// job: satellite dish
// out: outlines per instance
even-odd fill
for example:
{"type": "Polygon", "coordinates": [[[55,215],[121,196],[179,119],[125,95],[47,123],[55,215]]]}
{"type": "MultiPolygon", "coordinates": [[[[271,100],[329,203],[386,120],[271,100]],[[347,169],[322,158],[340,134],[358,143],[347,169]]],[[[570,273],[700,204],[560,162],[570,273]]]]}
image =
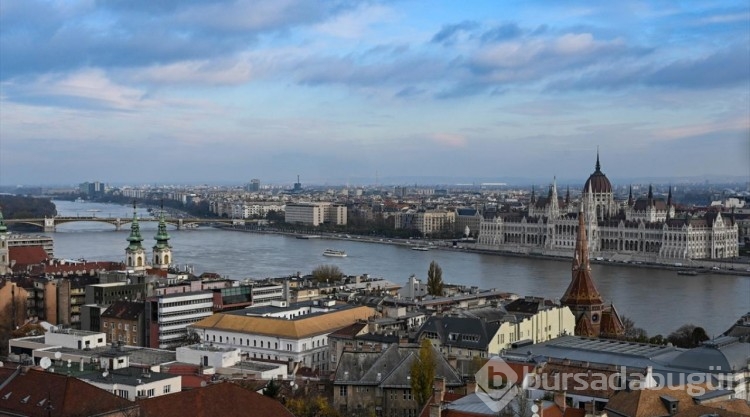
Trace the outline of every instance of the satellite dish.
{"type": "Polygon", "coordinates": [[[59,360],[62,356],[62,353],[58,351],[56,351],[54,356],[56,357],[54,358],[59,360]]]}
{"type": "Polygon", "coordinates": [[[49,357],[43,357],[40,361],[40,365],[42,368],[46,370],[47,369],[52,365],[52,363],[49,357]]]}

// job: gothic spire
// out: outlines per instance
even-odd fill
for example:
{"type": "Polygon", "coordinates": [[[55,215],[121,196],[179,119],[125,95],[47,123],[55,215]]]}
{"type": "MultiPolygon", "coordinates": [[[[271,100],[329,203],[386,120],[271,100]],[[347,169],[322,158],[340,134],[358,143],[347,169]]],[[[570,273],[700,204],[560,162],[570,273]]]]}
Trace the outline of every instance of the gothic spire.
{"type": "Polygon", "coordinates": [[[670,184],[669,189],[667,201],[667,206],[671,206],[672,204],[672,188],[670,184]]]}
{"type": "Polygon", "coordinates": [[[629,188],[629,192],[628,203],[627,201],[628,206],[633,206],[634,203],[632,191],[632,183],[629,188]]]}
{"type": "Polygon", "coordinates": [[[136,202],[134,199],[133,204],[134,213],[133,211],[133,219],[131,223],[131,229],[130,234],[127,239],[128,242],[130,242],[128,249],[133,250],[142,249],[142,244],[143,238],[141,235],[137,216],[136,209],[136,202]]]}
{"type": "Polygon", "coordinates": [[[648,197],[648,205],[651,206],[654,204],[653,197],[653,191],[652,186],[650,183],[647,199],[648,197]]]}
{"type": "Polygon", "coordinates": [[[562,304],[572,306],[603,304],[603,300],[600,294],[596,288],[591,277],[591,271],[589,259],[589,249],[583,210],[580,208],[578,218],[578,228],[576,244],[572,267],[572,279],[564,295],[561,299],[562,304]]]}
{"type": "Polygon", "coordinates": [[[536,202],[535,194],[535,190],[534,185],[532,185],[531,196],[531,202],[532,204],[536,202]]]}
{"type": "Polygon", "coordinates": [[[565,201],[567,207],[570,203],[570,186],[568,185],[567,187],[565,201]]]}
{"type": "Polygon", "coordinates": [[[595,170],[596,172],[600,172],[600,167],[599,150],[597,146],[597,157],[596,161],[595,170]]]}

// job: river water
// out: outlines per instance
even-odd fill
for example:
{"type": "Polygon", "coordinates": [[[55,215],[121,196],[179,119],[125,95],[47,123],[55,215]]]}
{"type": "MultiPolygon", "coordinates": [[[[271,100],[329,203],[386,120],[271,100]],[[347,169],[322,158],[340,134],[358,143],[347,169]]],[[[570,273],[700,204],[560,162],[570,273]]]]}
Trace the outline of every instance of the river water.
{"type": "MultiPolygon", "coordinates": [[[[178,265],[192,265],[196,274],[213,271],[231,279],[257,278],[287,276],[298,272],[309,273],[318,265],[335,264],[347,275],[366,274],[404,284],[412,273],[425,280],[429,264],[433,259],[441,266],[445,282],[557,299],[563,295],[571,278],[570,262],[564,261],[490,255],[445,250],[415,251],[399,246],[350,240],[302,239],[287,236],[223,230],[206,227],[178,231],[169,225],[174,260],[178,265]],[[347,251],[347,258],[323,257],[322,253],[327,247],[347,251]]],[[[670,333],[682,324],[691,323],[705,328],[709,335],[717,335],[728,329],[741,315],[750,311],[750,277],[713,274],[690,276],[677,275],[675,271],[639,268],[620,265],[594,264],[592,268],[592,275],[599,291],[608,302],[613,302],[621,315],[631,318],[650,335],[670,333]]],[[[57,232],[48,234],[54,238],[56,257],[61,258],[114,261],[124,261],[129,225],[118,232],[111,224],[92,222],[78,222],[57,225],[57,232]]],[[[54,201],[61,216],[133,217],[132,207],[107,204],[54,201]]],[[[145,247],[150,251],[157,226],[157,222],[140,222],[145,247]]],[[[139,217],[150,218],[145,208],[138,208],[139,217]]]]}

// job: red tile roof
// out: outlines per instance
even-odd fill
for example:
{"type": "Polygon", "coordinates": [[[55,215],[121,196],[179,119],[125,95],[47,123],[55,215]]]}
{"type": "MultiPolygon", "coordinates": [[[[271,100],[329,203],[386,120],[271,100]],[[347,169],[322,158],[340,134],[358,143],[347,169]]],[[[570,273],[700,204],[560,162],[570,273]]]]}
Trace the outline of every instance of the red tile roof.
{"type": "Polygon", "coordinates": [[[20,373],[15,376],[6,377],[3,381],[10,381],[0,391],[0,415],[6,414],[44,417],[69,416],[86,416],[102,414],[120,410],[126,413],[137,411],[138,405],[92,385],[72,377],[60,374],[30,369],[25,374],[20,373]]]}
{"type": "Polygon", "coordinates": [[[250,415],[254,417],[294,417],[292,413],[277,401],[229,382],[222,382],[205,387],[147,399],[138,402],[142,410],[142,417],[200,417],[205,416],[242,417],[250,415]]]}
{"type": "Polygon", "coordinates": [[[46,252],[42,246],[24,246],[16,247],[12,246],[8,248],[9,252],[9,258],[11,261],[15,261],[16,265],[23,265],[23,266],[40,263],[46,260],[48,256],[46,252]]]}

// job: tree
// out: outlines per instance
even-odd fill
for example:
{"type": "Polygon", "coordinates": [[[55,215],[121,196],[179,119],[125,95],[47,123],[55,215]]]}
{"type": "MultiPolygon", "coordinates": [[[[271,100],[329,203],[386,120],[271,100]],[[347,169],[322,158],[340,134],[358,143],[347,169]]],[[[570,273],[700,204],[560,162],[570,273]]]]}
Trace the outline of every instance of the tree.
{"type": "Polygon", "coordinates": [[[425,405],[432,395],[433,387],[433,382],[435,375],[435,360],[434,351],[431,342],[427,339],[423,339],[420,346],[417,357],[412,364],[410,368],[410,382],[413,396],[419,405],[420,410],[425,405]]]}
{"type": "Polygon", "coordinates": [[[702,327],[698,327],[692,324],[685,324],[673,332],[667,337],[667,341],[678,347],[687,348],[697,347],[702,342],[709,339],[709,338],[705,331],[702,327]]]}
{"type": "Polygon", "coordinates": [[[286,407],[295,417],[338,417],[341,415],[322,397],[318,396],[313,398],[301,398],[297,399],[293,398],[288,400],[286,403],[286,407]]]}
{"type": "Polygon", "coordinates": [[[622,337],[624,340],[642,343],[648,341],[647,332],[643,329],[635,326],[634,321],[628,317],[622,316],[621,318],[624,329],[624,333],[622,337]]]}
{"type": "Polygon", "coordinates": [[[443,289],[442,270],[440,266],[433,260],[430,264],[428,271],[427,290],[429,295],[438,296],[443,296],[443,289]]]}
{"type": "Polygon", "coordinates": [[[273,398],[277,397],[280,391],[280,385],[276,384],[274,380],[272,379],[266,386],[262,391],[262,394],[269,397],[273,398]]]}
{"type": "Polygon", "coordinates": [[[321,265],[312,270],[312,275],[313,279],[319,282],[329,282],[336,281],[342,278],[344,274],[337,265],[321,265]]]}

